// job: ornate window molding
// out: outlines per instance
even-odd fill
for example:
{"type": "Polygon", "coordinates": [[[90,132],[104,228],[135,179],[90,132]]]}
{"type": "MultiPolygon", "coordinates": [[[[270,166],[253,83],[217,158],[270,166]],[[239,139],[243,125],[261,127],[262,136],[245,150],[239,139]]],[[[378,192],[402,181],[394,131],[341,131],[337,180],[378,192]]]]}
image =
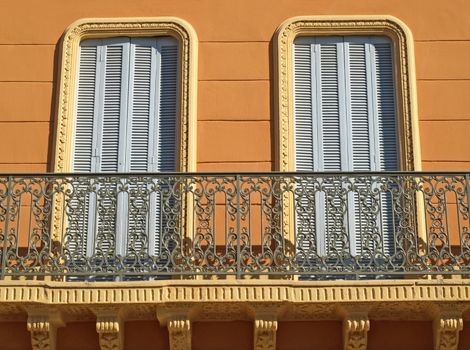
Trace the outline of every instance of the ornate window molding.
{"type": "Polygon", "coordinates": [[[406,25],[396,18],[389,16],[307,16],[303,17],[294,17],[287,20],[277,29],[275,37],[275,56],[277,72],[277,110],[276,120],[277,124],[277,155],[278,171],[294,171],[294,138],[293,67],[293,44],[296,37],[303,36],[363,35],[379,35],[391,38],[394,48],[395,70],[397,89],[397,107],[399,122],[399,134],[400,152],[402,156],[402,170],[421,170],[421,165],[415,80],[413,40],[411,32],[406,25]]]}
{"type": "Polygon", "coordinates": [[[178,141],[179,149],[178,170],[182,172],[190,172],[196,170],[196,124],[197,50],[198,40],[196,34],[191,25],[182,19],[171,17],[160,17],[158,18],[122,18],[82,19],[75,22],[67,29],[63,37],[61,57],[61,68],[59,78],[59,95],[58,99],[54,162],[54,172],[69,172],[71,168],[72,140],[73,132],[79,45],[82,40],[93,38],[105,38],[121,36],[138,37],[171,36],[177,39],[180,44],[181,65],[180,70],[179,111],[179,130],[178,141]]]}

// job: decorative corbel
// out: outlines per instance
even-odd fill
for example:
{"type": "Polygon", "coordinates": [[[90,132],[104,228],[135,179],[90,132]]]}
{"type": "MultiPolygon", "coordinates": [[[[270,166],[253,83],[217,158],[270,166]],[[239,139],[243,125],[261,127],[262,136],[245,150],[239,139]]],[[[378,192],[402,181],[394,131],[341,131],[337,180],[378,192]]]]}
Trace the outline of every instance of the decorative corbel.
{"type": "Polygon", "coordinates": [[[169,340],[170,350],[191,350],[191,335],[192,329],[190,320],[186,318],[187,319],[173,319],[169,321],[167,325],[169,334],[169,340]]]}
{"type": "Polygon", "coordinates": [[[343,306],[340,311],[343,318],[343,350],[367,350],[367,335],[370,328],[370,322],[368,316],[368,307],[363,305],[357,305],[353,306],[343,306]]]}
{"type": "Polygon", "coordinates": [[[278,324],[276,320],[255,319],[254,324],[254,350],[276,350],[276,335],[278,324]]]}
{"type": "Polygon", "coordinates": [[[191,305],[182,304],[180,305],[168,305],[157,308],[157,315],[160,325],[164,326],[166,325],[168,329],[170,350],[191,350],[192,332],[192,324],[190,314],[192,308],[191,305]]]}
{"type": "Polygon", "coordinates": [[[96,324],[96,330],[99,336],[99,342],[101,350],[122,350],[124,347],[124,323],[121,310],[114,308],[101,308],[94,311],[97,317],[96,324]]]}
{"type": "Polygon", "coordinates": [[[248,312],[254,320],[254,350],[276,349],[276,336],[278,325],[277,321],[280,314],[282,314],[285,309],[285,305],[281,305],[276,303],[251,303],[248,309],[248,312]]]}
{"type": "Polygon", "coordinates": [[[51,311],[40,307],[40,309],[32,309],[28,310],[27,328],[31,335],[32,350],[56,350],[56,338],[57,328],[65,325],[60,315],[57,311],[49,312],[51,311]]]}
{"type": "Polygon", "coordinates": [[[434,320],[434,350],[457,350],[459,341],[459,333],[463,328],[463,323],[462,312],[454,307],[453,309],[441,309],[438,316],[434,320]]]}

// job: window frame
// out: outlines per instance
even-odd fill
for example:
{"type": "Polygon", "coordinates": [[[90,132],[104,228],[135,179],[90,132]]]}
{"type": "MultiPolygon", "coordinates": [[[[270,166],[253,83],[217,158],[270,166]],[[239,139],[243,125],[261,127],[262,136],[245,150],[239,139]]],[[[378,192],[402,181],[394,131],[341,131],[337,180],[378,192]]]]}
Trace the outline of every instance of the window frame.
{"type": "Polygon", "coordinates": [[[183,20],[175,17],[159,17],[157,18],[98,18],[82,19],[71,24],[64,34],[62,39],[61,66],[59,75],[56,128],[53,163],[52,169],[56,173],[66,173],[71,172],[73,140],[75,120],[75,101],[77,93],[76,89],[80,42],[87,39],[101,39],[119,37],[149,37],[170,36],[176,38],[179,44],[180,65],[179,70],[180,79],[178,99],[177,171],[182,172],[192,172],[196,170],[196,143],[197,61],[197,49],[198,41],[196,33],[190,24],[183,20]]]}
{"type": "Polygon", "coordinates": [[[293,41],[299,37],[338,36],[385,36],[391,39],[395,65],[394,69],[396,88],[396,108],[398,127],[398,138],[401,170],[408,171],[421,171],[421,158],[417,110],[416,84],[414,59],[413,40],[411,32],[406,25],[395,17],[389,16],[302,16],[288,19],[277,29],[274,41],[274,51],[275,67],[277,71],[275,75],[276,97],[275,105],[276,137],[276,157],[277,171],[295,171],[294,122],[293,72],[293,41]]]}

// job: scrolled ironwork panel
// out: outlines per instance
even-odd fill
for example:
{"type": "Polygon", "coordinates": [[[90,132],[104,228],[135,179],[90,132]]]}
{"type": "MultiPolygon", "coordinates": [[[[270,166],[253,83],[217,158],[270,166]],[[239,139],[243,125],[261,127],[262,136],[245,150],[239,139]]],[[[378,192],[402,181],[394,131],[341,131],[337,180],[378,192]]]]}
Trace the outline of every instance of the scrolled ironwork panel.
{"type": "Polygon", "coordinates": [[[355,278],[441,274],[468,274],[470,270],[470,255],[469,174],[449,173],[332,173],[154,174],[140,173],[108,174],[32,174],[0,176],[0,228],[2,276],[53,276],[70,280],[120,280],[170,278],[174,276],[191,276],[234,275],[242,277],[266,274],[283,278],[289,275],[298,275],[308,279],[355,278]]]}

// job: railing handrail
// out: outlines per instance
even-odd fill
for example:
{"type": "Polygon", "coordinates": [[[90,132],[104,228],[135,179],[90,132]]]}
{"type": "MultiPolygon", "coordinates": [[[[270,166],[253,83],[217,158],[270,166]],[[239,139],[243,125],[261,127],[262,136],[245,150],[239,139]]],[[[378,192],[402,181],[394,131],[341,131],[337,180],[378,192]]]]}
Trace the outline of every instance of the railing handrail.
{"type": "Polygon", "coordinates": [[[349,176],[353,177],[370,176],[464,176],[470,174],[470,170],[466,171],[379,171],[325,171],[321,172],[307,171],[289,171],[284,172],[280,171],[264,172],[174,172],[91,172],[87,173],[81,172],[54,172],[32,173],[24,172],[0,173],[0,177],[32,177],[36,176],[55,177],[64,177],[81,176],[79,177],[96,176],[116,177],[123,176],[153,176],[157,177],[180,176],[184,177],[203,176],[210,176],[214,177],[227,176],[235,177],[240,176],[315,176],[325,177],[326,176],[349,176]]]}

